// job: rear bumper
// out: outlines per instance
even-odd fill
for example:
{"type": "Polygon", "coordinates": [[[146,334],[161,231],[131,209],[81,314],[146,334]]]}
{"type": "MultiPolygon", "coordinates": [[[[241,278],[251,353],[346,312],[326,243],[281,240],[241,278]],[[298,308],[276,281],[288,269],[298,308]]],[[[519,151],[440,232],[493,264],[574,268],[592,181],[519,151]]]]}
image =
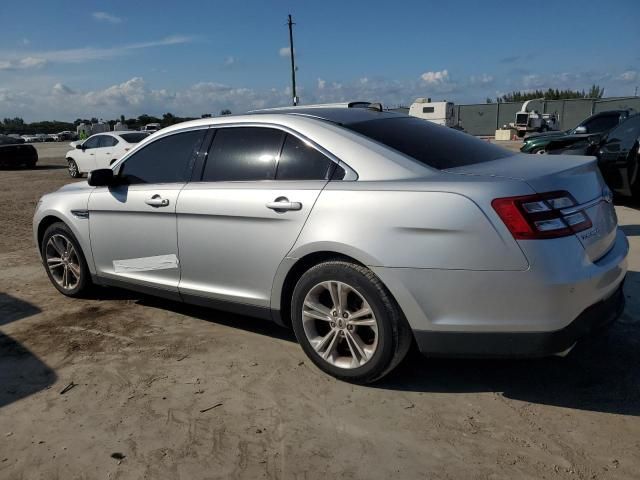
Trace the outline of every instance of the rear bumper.
{"type": "Polygon", "coordinates": [[[564,328],[549,332],[516,332],[512,333],[502,332],[460,332],[414,331],[414,335],[420,351],[424,354],[431,356],[494,357],[535,357],[548,356],[565,351],[571,347],[579,340],[609,325],[622,314],[625,304],[625,298],[623,292],[623,283],[618,288],[610,297],[587,308],[572,322],[564,328]]]}

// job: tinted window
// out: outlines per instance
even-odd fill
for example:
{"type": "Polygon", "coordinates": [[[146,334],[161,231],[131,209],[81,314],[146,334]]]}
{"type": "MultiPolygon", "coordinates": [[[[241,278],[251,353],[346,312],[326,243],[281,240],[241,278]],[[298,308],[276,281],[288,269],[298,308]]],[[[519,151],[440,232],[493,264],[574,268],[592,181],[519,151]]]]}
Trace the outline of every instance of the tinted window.
{"type": "Polygon", "coordinates": [[[480,140],[468,134],[421,119],[409,117],[380,119],[344,125],[349,129],[368,137],[396,150],[424,164],[437,169],[445,169],[485,162],[514,155],[514,153],[485,141],[480,140]]]}
{"type": "Polygon", "coordinates": [[[101,137],[100,135],[100,142],[99,146],[102,147],[110,147],[114,146],[118,144],[118,140],[114,137],[106,135],[102,135],[101,137]]]}
{"type": "Polygon", "coordinates": [[[282,145],[284,133],[275,129],[255,127],[238,127],[217,129],[208,157],[203,176],[203,181],[249,181],[274,179],[276,161],[282,145]]]}
{"type": "Polygon", "coordinates": [[[605,115],[594,118],[584,123],[584,125],[587,129],[587,133],[597,133],[609,130],[617,125],[619,121],[619,115],[618,114],[614,115],[605,115]]]}
{"type": "Polygon", "coordinates": [[[334,163],[313,147],[307,144],[296,137],[291,135],[287,135],[277,167],[276,179],[281,180],[324,180],[329,178],[334,163]]]}
{"type": "Polygon", "coordinates": [[[192,159],[201,145],[205,130],[198,130],[180,133],[161,138],[144,147],[127,159],[120,169],[119,175],[127,184],[150,183],[165,183],[184,182],[188,180],[192,163],[192,159]]]}
{"type": "Polygon", "coordinates": [[[423,107],[422,111],[424,112],[422,113],[434,113],[434,107],[423,107]]]}
{"type": "Polygon", "coordinates": [[[629,118],[623,122],[608,135],[608,140],[623,140],[621,141],[631,140],[635,141],[640,135],[640,115],[636,115],[629,118]]]}
{"type": "Polygon", "coordinates": [[[126,133],[124,134],[120,134],[120,136],[125,142],[133,144],[134,143],[138,143],[148,136],[150,135],[147,133],[126,133]]]}
{"type": "Polygon", "coordinates": [[[97,135],[92,137],[91,137],[84,142],[83,145],[84,148],[87,149],[97,148],[99,146],[100,140],[102,136],[101,135],[97,135]]]}

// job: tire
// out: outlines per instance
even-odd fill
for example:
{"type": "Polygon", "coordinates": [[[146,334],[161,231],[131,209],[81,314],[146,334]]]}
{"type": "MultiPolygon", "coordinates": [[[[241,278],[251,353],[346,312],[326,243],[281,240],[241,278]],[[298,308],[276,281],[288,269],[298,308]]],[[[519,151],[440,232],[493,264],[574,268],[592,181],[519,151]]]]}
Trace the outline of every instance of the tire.
{"type": "Polygon", "coordinates": [[[41,245],[41,254],[43,265],[52,284],[62,294],[71,297],[80,297],[87,292],[91,284],[90,274],[81,248],[76,238],[64,222],[58,222],[51,225],[45,230],[41,245]]]}
{"type": "Polygon", "coordinates": [[[540,147],[532,149],[530,153],[533,154],[546,154],[546,150],[545,147],[540,147]]]}
{"type": "Polygon", "coordinates": [[[294,289],[291,306],[292,325],[298,341],[310,360],[321,370],[341,380],[363,384],[371,383],[380,379],[394,369],[406,355],[412,342],[412,336],[410,328],[399,307],[389,292],[375,274],[365,267],[344,261],[337,260],[321,263],[311,268],[303,274],[294,289]],[[338,302],[338,308],[332,298],[331,289],[335,298],[340,296],[338,291],[344,292],[346,301],[338,302]]]}
{"type": "Polygon", "coordinates": [[[76,162],[72,159],[67,159],[68,161],[68,172],[71,178],[77,178],[81,177],[81,173],[80,173],[76,162]]]}
{"type": "Polygon", "coordinates": [[[34,169],[36,166],[37,161],[35,160],[30,160],[25,163],[25,167],[29,169],[34,169]]]}

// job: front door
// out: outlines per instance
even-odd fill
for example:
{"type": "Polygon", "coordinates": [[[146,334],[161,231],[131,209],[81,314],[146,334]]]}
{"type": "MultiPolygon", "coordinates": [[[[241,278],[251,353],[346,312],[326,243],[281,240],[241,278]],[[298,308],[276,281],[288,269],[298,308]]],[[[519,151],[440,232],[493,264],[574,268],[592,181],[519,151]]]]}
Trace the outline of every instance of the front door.
{"type": "Polygon", "coordinates": [[[180,287],[181,294],[263,308],[269,308],[272,284],[278,266],[293,246],[317,198],[335,167],[334,163],[315,149],[294,136],[277,129],[262,127],[229,127],[217,129],[203,171],[201,181],[188,184],[180,195],[177,209],[178,223],[178,240],[182,272],[180,287]]]}
{"type": "Polygon", "coordinates": [[[194,158],[202,142],[205,129],[171,134],[153,142],[133,154],[117,167],[118,186],[96,188],[89,200],[89,215],[91,247],[98,276],[106,283],[126,285],[132,287],[159,289],[172,296],[179,297],[177,288],[180,275],[176,225],[176,207],[179,195],[190,176],[194,158]]]}

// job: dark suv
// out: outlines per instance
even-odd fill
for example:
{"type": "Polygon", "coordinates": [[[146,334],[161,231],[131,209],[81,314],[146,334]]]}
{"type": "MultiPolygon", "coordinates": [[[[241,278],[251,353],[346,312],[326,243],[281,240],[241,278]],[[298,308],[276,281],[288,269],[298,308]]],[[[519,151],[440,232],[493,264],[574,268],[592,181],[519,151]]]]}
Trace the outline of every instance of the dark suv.
{"type": "Polygon", "coordinates": [[[551,132],[529,135],[525,138],[520,151],[524,153],[546,153],[548,144],[553,141],[559,140],[564,147],[568,146],[574,142],[582,139],[585,135],[602,134],[607,132],[629,117],[634,113],[632,109],[624,109],[622,110],[614,110],[597,113],[589,117],[572,129],[560,132],[551,132]]]}

